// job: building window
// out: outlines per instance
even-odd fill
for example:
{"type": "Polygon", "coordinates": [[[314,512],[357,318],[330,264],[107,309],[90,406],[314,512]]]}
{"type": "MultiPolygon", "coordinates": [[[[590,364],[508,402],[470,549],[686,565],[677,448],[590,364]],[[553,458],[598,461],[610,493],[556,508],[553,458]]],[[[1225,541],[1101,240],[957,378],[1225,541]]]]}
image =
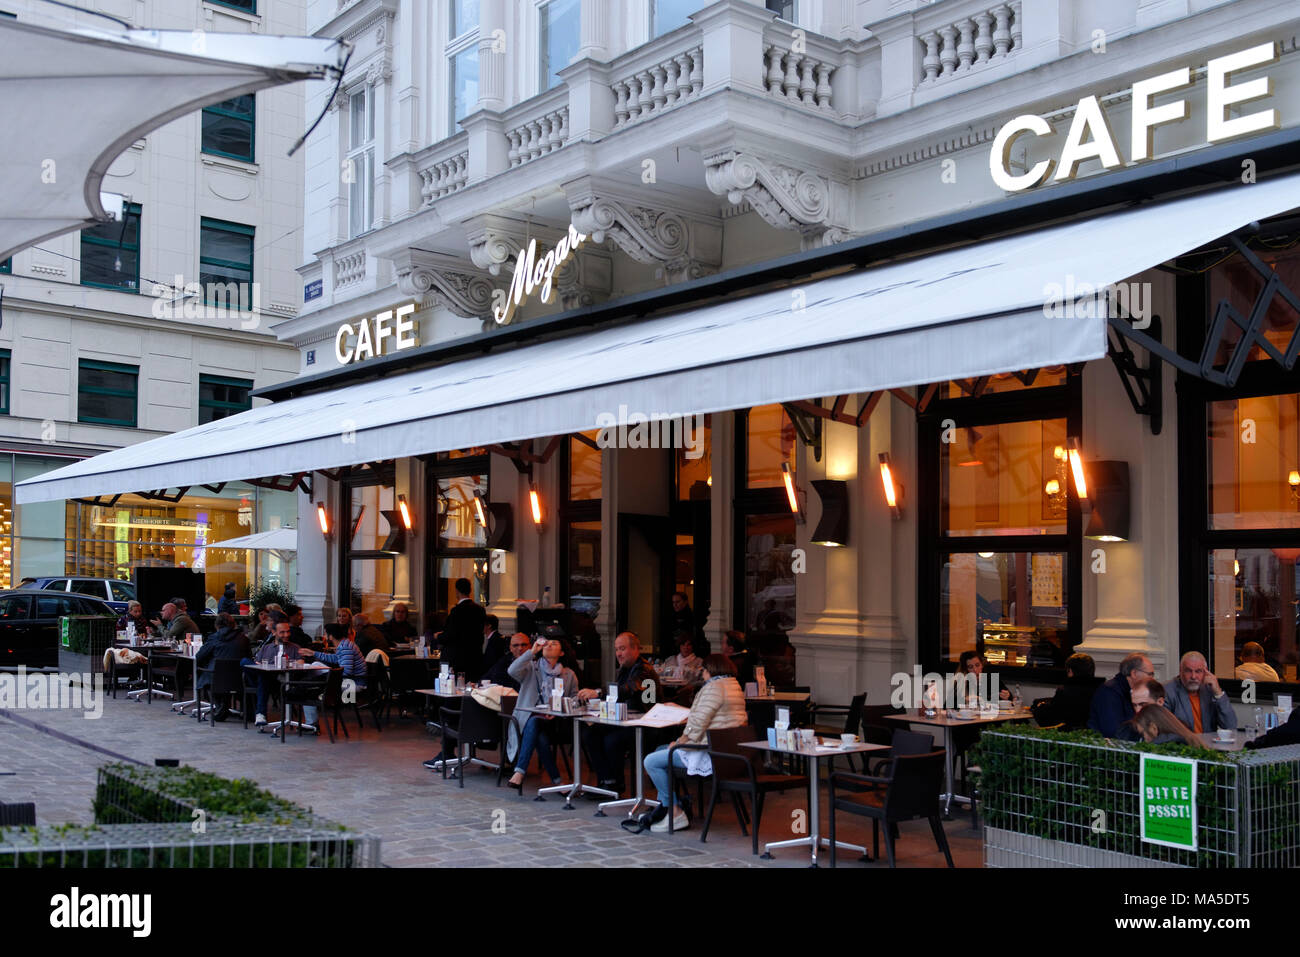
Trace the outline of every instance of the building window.
{"type": "Polygon", "coordinates": [[[251,409],[251,392],[254,382],[247,380],[209,375],[200,375],[199,425],[237,414],[251,409]]]}
{"type": "Polygon", "coordinates": [[[917,510],[921,556],[919,616],[924,664],[931,669],[954,668],[962,651],[978,650],[995,669],[1005,668],[1025,677],[1059,670],[1081,639],[1078,610],[1082,518],[1068,463],[1069,436],[1079,435],[1079,374],[1059,376],[1042,369],[1031,379],[1042,387],[981,390],[958,383],[957,398],[935,400],[919,418],[917,510]]]}
{"type": "Polygon", "coordinates": [[[594,618],[598,612],[603,596],[601,499],[602,485],[602,452],[597,443],[598,429],[569,437],[566,443],[562,474],[563,500],[560,505],[561,535],[561,576],[558,600],[565,602],[568,607],[594,618]]]}
{"type": "Polygon", "coordinates": [[[122,221],[104,223],[84,229],[81,234],[81,284],[91,286],[139,292],[139,263],[141,208],[139,204],[129,203],[124,206],[122,221]]]}
{"type": "Polygon", "coordinates": [[[10,387],[11,353],[9,349],[0,350],[0,414],[10,415],[10,387]]]}
{"type": "Polygon", "coordinates": [[[430,464],[427,501],[436,504],[436,514],[429,516],[436,524],[433,552],[430,563],[426,607],[432,612],[448,612],[458,601],[454,582],[463,577],[471,582],[471,598],[485,607],[489,600],[489,553],[487,549],[487,530],[477,520],[475,497],[480,495],[486,503],[489,499],[490,457],[484,453],[477,456],[443,459],[430,464]]]}
{"type": "Polygon", "coordinates": [[[252,292],[254,227],[202,217],[200,241],[200,281],[207,301],[230,308],[234,307],[252,309],[252,292]]]}
{"type": "Polygon", "coordinates": [[[449,135],[456,135],[458,122],[475,109],[478,100],[479,70],[477,40],[474,45],[461,50],[450,57],[450,87],[451,93],[449,135]]]}
{"type": "Polygon", "coordinates": [[[137,424],[138,386],[138,367],[121,364],[82,359],[79,363],[78,392],[78,422],[112,425],[135,428],[137,424]]]}
{"type": "Polygon", "coordinates": [[[0,262],[0,273],[3,273],[7,274],[12,272],[12,258],[8,258],[0,262]]]}
{"type": "Polygon", "coordinates": [[[657,37],[689,23],[689,16],[707,5],[699,0],[651,0],[651,36],[657,37]]]}
{"type": "Polygon", "coordinates": [[[390,519],[397,507],[391,467],[383,478],[369,475],[357,480],[345,480],[343,486],[343,521],[338,530],[342,544],[341,569],[342,574],[341,591],[335,605],[367,614],[373,622],[383,622],[395,596],[395,552],[386,550],[395,528],[390,519]]]}
{"type": "Polygon", "coordinates": [[[580,43],[580,0],[546,0],[538,9],[540,26],[539,61],[539,91],[545,91],[561,82],[556,72],[568,66],[577,53],[580,43]]]}
{"type": "Polygon", "coordinates": [[[256,15],[257,11],[256,4],[256,0],[206,0],[211,4],[228,7],[256,15]]]}
{"type": "Polygon", "coordinates": [[[795,590],[792,554],[795,547],[796,517],[790,508],[784,485],[782,462],[795,468],[796,438],[793,424],[781,405],[768,405],[737,412],[736,432],[735,559],[734,628],[745,632],[760,655],[777,655],[788,643],[786,633],[794,627],[796,613],[795,590]]]}
{"type": "Polygon", "coordinates": [[[797,23],[797,10],[798,12],[797,0],[766,0],[766,9],[776,14],[778,18],[791,23],[797,23]]]}
{"type": "Polygon", "coordinates": [[[349,95],[348,124],[347,178],[349,194],[349,238],[354,238],[372,228],[374,218],[375,128],[374,88],[366,85],[349,95]]]}
{"type": "Polygon", "coordinates": [[[479,27],[480,7],[480,0],[451,0],[451,26],[450,35],[454,38],[459,38],[479,27]]]}
{"type": "Polygon", "coordinates": [[[255,102],[253,94],[247,94],[204,108],[202,112],[202,129],[201,148],[202,152],[254,163],[255,102]]]}

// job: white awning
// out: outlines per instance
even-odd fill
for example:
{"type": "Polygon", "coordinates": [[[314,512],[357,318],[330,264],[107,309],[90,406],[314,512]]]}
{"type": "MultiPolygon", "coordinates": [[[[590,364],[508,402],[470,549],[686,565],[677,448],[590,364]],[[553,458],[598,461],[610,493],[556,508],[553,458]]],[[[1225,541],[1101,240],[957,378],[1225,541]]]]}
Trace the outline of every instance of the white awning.
{"type": "Polygon", "coordinates": [[[76,14],[80,21],[95,26],[70,30],[0,17],[0,126],[7,134],[0,156],[0,260],[45,239],[103,221],[113,214],[101,197],[101,183],[110,165],[132,142],[169,122],[215,102],[296,80],[322,77],[340,61],[338,42],[325,39],[177,31],[118,29],[107,19],[76,14]]]}
{"type": "Polygon", "coordinates": [[[208,549],[241,549],[283,551],[296,551],[297,541],[296,529],[292,527],[282,527],[262,532],[255,533],[227,540],[208,543],[208,549]]]}
{"type": "Polygon", "coordinates": [[[1088,294],[1087,309],[1068,301],[1065,318],[1046,318],[1044,303],[1057,290],[1096,289],[1116,283],[1261,218],[1300,206],[1300,174],[1069,223],[624,325],[605,328],[277,402],[170,436],[96,456],[17,484],[18,503],[197,485],[304,472],[472,446],[595,429],[600,414],[690,415],[821,396],[832,396],[1095,359],[1106,353],[1105,317],[1088,294]]]}

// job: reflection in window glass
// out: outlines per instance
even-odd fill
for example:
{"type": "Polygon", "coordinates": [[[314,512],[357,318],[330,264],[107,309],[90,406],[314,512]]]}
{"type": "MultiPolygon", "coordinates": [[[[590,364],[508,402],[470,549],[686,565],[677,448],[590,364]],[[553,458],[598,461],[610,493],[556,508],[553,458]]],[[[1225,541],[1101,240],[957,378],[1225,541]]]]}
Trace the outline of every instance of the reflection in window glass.
{"type": "MultiPolygon", "coordinates": [[[[600,500],[602,492],[601,450],[575,437],[570,437],[569,501],[600,500]]],[[[581,433],[593,443],[597,440],[598,430],[581,433]]]]}
{"type": "Polygon", "coordinates": [[[1297,677],[1297,599],[1300,594],[1300,546],[1269,548],[1221,548],[1211,550],[1209,557],[1209,586],[1211,594],[1211,669],[1219,678],[1296,681],[1297,677]]]}
{"type": "Polygon", "coordinates": [[[539,90],[546,90],[558,84],[561,80],[555,73],[567,67],[577,53],[580,43],[580,0],[551,0],[539,9],[540,33],[539,62],[540,66],[539,90]]]}
{"type": "Polygon", "coordinates": [[[479,0],[452,0],[451,5],[452,19],[451,34],[454,39],[479,26],[479,10],[480,4],[479,0]]]}
{"type": "Polygon", "coordinates": [[[980,379],[950,380],[945,382],[941,394],[943,398],[968,398],[976,395],[981,396],[1066,385],[1067,371],[1064,365],[1030,370],[994,374],[980,379]]]}
{"type": "Polygon", "coordinates": [[[441,478],[437,480],[439,549],[486,548],[486,531],[478,521],[474,502],[476,495],[487,496],[487,475],[467,475],[441,478]]]}
{"type": "Polygon", "coordinates": [[[1208,403],[1208,474],[1211,529],[1300,528],[1300,395],[1288,394],[1245,398],[1208,403]]]}
{"type": "Polygon", "coordinates": [[[350,492],[350,506],[349,525],[347,531],[350,551],[377,551],[382,547],[391,531],[388,520],[381,512],[396,509],[394,487],[373,485],[352,488],[350,492]]]}
{"type": "Polygon", "coordinates": [[[436,606],[435,611],[447,612],[456,605],[460,597],[455,591],[455,582],[462,577],[471,581],[471,598],[477,603],[486,607],[489,599],[487,586],[488,580],[488,559],[484,557],[464,556],[462,557],[445,557],[438,560],[438,574],[434,601],[436,606]]]}
{"type": "Polygon", "coordinates": [[[652,0],[652,36],[656,37],[689,23],[689,15],[698,11],[708,4],[701,0],[652,0]]]}
{"type": "Polygon", "coordinates": [[[472,111],[477,106],[479,76],[478,49],[476,44],[461,51],[450,58],[451,81],[450,86],[452,93],[451,106],[452,114],[448,134],[453,135],[458,132],[457,123],[472,111]]]}
{"type": "Polygon", "coordinates": [[[795,624],[795,590],[792,555],[795,545],[795,518],[790,512],[765,515],[749,515],[745,517],[745,625],[761,638],[783,637],[795,624]]]}
{"type": "Polygon", "coordinates": [[[979,650],[990,664],[1024,667],[1062,667],[1073,649],[1068,634],[1067,562],[1064,553],[989,552],[948,554],[941,575],[941,660],[955,664],[962,651],[979,650]]]}
{"type": "Polygon", "coordinates": [[[952,442],[944,442],[941,453],[941,485],[943,529],[948,536],[1012,535],[1066,533],[1069,475],[1065,418],[975,426],[956,429],[952,442]]]}
{"type": "Polygon", "coordinates": [[[571,608],[594,617],[599,608],[602,592],[601,561],[601,523],[597,521],[584,522],[573,522],[568,525],[568,585],[567,600],[571,608]]]}
{"type": "MultiPolygon", "coordinates": [[[[1264,280],[1259,273],[1239,256],[1234,256],[1210,270],[1210,303],[1213,310],[1222,299],[1227,299],[1241,316],[1250,316],[1254,301],[1263,287],[1264,280]]],[[[1272,300],[1265,314],[1263,326],[1264,337],[1284,354],[1296,329],[1297,313],[1279,295],[1272,300]]],[[[1256,248],[1255,253],[1291,290],[1300,289],[1300,253],[1293,249],[1279,251],[1256,248]]],[[[1230,321],[1226,324],[1221,346],[1213,361],[1216,366],[1224,365],[1241,336],[1241,330],[1230,321]]],[[[1247,359],[1254,361],[1270,358],[1256,343],[1251,348],[1247,359]]]]}
{"type": "Polygon", "coordinates": [[[386,618],[386,611],[392,603],[394,594],[394,558],[357,558],[349,561],[350,606],[354,613],[365,613],[373,624],[381,624],[386,618]]]}
{"type": "Polygon", "coordinates": [[[769,488],[784,487],[781,463],[788,463],[792,471],[795,467],[796,435],[793,425],[784,409],[778,404],[750,408],[746,417],[747,429],[747,484],[749,488],[769,488]]]}

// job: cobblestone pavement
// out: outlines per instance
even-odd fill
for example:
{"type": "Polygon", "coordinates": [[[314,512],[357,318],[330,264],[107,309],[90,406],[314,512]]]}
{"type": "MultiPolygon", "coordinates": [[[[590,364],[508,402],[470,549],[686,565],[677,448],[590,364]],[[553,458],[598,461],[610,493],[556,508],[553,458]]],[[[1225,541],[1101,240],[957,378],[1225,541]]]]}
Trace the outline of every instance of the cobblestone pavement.
{"type": "MultiPolygon", "coordinates": [[[[495,787],[496,773],[470,767],[463,790],[455,780],[422,769],[421,761],[437,753],[437,744],[419,718],[395,719],[377,734],[367,714],[365,730],[359,735],[354,718],[349,720],[350,739],[290,735],[284,743],[232,719],[214,726],[175,714],[165,700],[138,702],[107,699],[100,720],[88,720],[76,711],[10,711],[0,714],[0,773],[0,795],[0,801],[35,801],[39,823],[90,822],[97,766],[123,757],[151,764],[157,758],[176,758],[202,770],[232,777],[246,777],[282,797],[311,807],[318,813],[382,838],[382,863],[391,866],[691,866],[806,867],[807,849],[778,850],[769,862],[751,854],[750,839],[742,836],[729,803],[720,803],[707,843],[700,843],[698,821],[685,833],[631,835],[618,826],[619,817],[594,818],[595,802],[580,798],[575,810],[564,810],[562,796],[533,801],[539,778],[530,776],[522,801],[512,789],[495,787]]],[[[792,828],[802,817],[807,795],[802,790],[767,800],[760,840],[771,841],[793,837],[792,828]]],[[[900,866],[943,866],[925,821],[905,824],[898,848],[900,866]]],[[[963,813],[946,827],[957,866],[981,866],[981,840],[963,813]]],[[[841,840],[870,844],[870,824],[840,816],[841,840]]],[[[841,866],[866,867],[855,854],[842,855],[841,866]]]]}

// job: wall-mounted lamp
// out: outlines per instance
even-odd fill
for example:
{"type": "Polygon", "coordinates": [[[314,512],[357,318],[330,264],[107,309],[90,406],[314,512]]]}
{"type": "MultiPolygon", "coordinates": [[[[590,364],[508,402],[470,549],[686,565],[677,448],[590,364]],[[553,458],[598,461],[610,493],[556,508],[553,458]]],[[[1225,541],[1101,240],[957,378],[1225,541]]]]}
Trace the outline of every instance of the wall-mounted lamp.
{"type": "Polygon", "coordinates": [[[1073,437],[1069,439],[1068,456],[1070,467],[1073,475],[1076,491],[1080,501],[1088,498],[1088,488],[1084,472],[1081,454],[1081,447],[1078,439],[1073,437]]]}
{"type": "Polygon", "coordinates": [[[847,481],[824,479],[816,479],[811,482],[818,494],[821,501],[822,509],[821,517],[811,539],[812,543],[835,547],[845,546],[848,542],[849,520],[849,502],[847,481]]]}
{"type": "Polygon", "coordinates": [[[1287,482],[1291,497],[1296,504],[1300,506],[1300,470],[1293,469],[1288,472],[1287,482]]]}
{"type": "Polygon", "coordinates": [[[540,495],[535,485],[530,481],[529,490],[529,498],[532,517],[535,527],[540,531],[543,526],[543,520],[542,505],[540,495]]]}
{"type": "Polygon", "coordinates": [[[476,520],[481,527],[486,529],[488,526],[488,522],[483,500],[481,493],[476,492],[474,498],[474,503],[476,520]]]}
{"type": "Polygon", "coordinates": [[[782,476],[788,501],[791,511],[796,517],[797,522],[802,524],[805,519],[799,504],[798,491],[795,486],[793,473],[788,462],[782,462],[782,476]]]}
{"type": "Polygon", "coordinates": [[[903,486],[897,482],[892,471],[891,461],[889,453],[883,451],[879,456],[881,479],[886,502],[896,519],[901,518],[901,511],[903,496],[903,486]]]}
{"type": "Polygon", "coordinates": [[[1130,479],[1128,462],[1120,461],[1098,461],[1088,463],[1091,480],[1091,513],[1084,533],[1085,537],[1102,541],[1128,541],[1130,534],[1130,479]]]}
{"type": "Polygon", "coordinates": [[[415,533],[410,507],[405,496],[398,494],[397,499],[398,509],[400,514],[402,526],[407,533],[414,535],[415,533]]]}
{"type": "Polygon", "coordinates": [[[330,519],[328,511],[324,503],[318,503],[316,504],[318,522],[322,532],[323,536],[327,539],[331,537],[330,519]]]}
{"type": "Polygon", "coordinates": [[[491,502],[486,504],[486,509],[489,522],[487,526],[486,547],[490,550],[513,551],[513,533],[514,529],[513,508],[511,504],[502,502],[491,502]]]}

